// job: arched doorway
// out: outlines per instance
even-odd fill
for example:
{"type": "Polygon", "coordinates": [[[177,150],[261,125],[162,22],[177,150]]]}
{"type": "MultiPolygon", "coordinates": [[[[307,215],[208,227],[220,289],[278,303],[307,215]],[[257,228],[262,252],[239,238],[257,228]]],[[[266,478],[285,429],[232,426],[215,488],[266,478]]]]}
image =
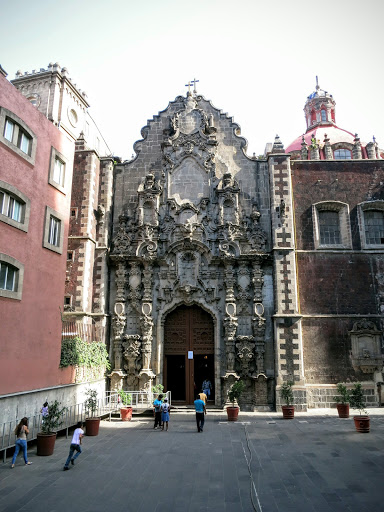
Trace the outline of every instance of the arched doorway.
{"type": "Polygon", "coordinates": [[[212,317],[204,310],[197,306],[187,306],[183,305],[172,311],[166,318],[164,326],[164,388],[172,392],[172,402],[177,402],[181,404],[192,404],[195,398],[196,393],[200,391],[204,379],[209,379],[212,385],[210,400],[215,400],[214,377],[214,329],[212,317]]]}

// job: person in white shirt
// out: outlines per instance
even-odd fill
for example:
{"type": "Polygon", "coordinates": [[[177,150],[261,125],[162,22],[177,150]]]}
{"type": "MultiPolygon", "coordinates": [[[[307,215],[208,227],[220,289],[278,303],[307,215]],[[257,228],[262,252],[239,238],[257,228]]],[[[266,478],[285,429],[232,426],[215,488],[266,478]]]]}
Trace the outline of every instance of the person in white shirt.
{"type": "Polygon", "coordinates": [[[82,442],[82,439],[84,435],[83,426],[83,422],[78,422],[77,427],[74,432],[73,435],[70,447],[69,455],[64,466],[64,471],[69,470],[69,462],[73,465],[75,460],[82,452],[81,446],[82,442]],[[75,451],[78,452],[73,456],[75,451]]]}

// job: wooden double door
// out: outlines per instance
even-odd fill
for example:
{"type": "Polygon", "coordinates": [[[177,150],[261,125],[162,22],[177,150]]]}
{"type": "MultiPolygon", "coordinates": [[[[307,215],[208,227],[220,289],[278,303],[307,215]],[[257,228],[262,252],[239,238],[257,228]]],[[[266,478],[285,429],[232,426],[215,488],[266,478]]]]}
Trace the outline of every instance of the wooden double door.
{"type": "Polygon", "coordinates": [[[164,327],[164,381],[165,389],[171,391],[172,401],[182,404],[193,404],[197,394],[201,389],[202,383],[205,379],[209,379],[212,385],[210,400],[214,400],[214,328],[211,315],[198,306],[180,306],[167,315],[164,327]]]}

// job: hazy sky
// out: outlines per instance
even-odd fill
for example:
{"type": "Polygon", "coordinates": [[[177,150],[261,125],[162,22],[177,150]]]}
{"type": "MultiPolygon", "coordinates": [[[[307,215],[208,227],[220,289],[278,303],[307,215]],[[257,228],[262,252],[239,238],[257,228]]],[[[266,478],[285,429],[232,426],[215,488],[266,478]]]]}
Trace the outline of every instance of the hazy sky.
{"type": "Polygon", "coordinates": [[[359,135],[363,141],[369,141],[375,135],[381,148],[384,148],[383,63],[383,24],[384,4],[383,0],[324,0],[320,1],[282,0],[147,0],[143,2],[127,0],[68,0],[61,2],[42,0],[7,3],[0,0],[1,31],[0,40],[3,51],[0,63],[13,80],[18,69],[29,72],[54,62],[66,67],[77,86],[86,91],[91,105],[90,112],[97,123],[113,153],[126,159],[133,153],[133,143],[141,138],[140,129],[178,95],[185,95],[187,80],[199,79],[197,91],[240,124],[243,136],[248,140],[248,155],[264,153],[265,144],[279,134],[285,146],[306,130],[303,109],[306,98],[315,88],[315,75],[319,76],[319,85],[332,94],[336,102],[336,121],[339,126],[359,135]]]}

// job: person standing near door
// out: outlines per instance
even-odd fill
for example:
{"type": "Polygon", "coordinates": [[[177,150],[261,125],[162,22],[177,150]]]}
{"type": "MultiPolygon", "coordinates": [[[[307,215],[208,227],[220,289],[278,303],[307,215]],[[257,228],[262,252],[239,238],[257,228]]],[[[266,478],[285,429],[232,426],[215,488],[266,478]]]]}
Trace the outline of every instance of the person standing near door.
{"type": "Polygon", "coordinates": [[[203,391],[207,396],[207,398],[209,401],[212,387],[210,380],[206,378],[203,382],[202,387],[203,391]]]}
{"type": "Polygon", "coordinates": [[[200,395],[197,395],[196,399],[194,402],[196,413],[196,417],[197,431],[199,432],[203,432],[204,422],[204,415],[207,413],[204,401],[200,399],[200,395]]]}

